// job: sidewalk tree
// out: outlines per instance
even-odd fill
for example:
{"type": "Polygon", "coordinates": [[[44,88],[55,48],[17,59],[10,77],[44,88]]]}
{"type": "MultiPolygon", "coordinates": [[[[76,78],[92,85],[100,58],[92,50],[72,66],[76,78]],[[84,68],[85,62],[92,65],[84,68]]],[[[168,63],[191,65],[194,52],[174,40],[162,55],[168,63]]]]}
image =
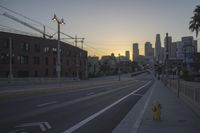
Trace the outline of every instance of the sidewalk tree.
{"type": "Polygon", "coordinates": [[[196,32],[196,38],[198,35],[199,30],[200,32],[200,5],[197,5],[194,11],[192,12],[194,12],[194,16],[190,18],[192,19],[190,20],[189,24],[189,28],[191,30],[189,31],[196,32]]]}

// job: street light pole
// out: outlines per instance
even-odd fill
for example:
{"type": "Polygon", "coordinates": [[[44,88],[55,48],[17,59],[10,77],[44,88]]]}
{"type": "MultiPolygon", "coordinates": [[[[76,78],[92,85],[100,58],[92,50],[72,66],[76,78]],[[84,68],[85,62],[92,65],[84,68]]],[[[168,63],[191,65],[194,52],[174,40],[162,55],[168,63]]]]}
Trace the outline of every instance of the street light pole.
{"type": "Polygon", "coordinates": [[[62,18],[61,20],[57,18],[57,17],[54,13],[54,17],[51,19],[57,22],[58,24],[58,36],[57,51],[57,61],[56,65],[57,77],[58,81],[60,81],[61,73],[61,64],[60,51],[61,53],[60,44],[60,24],[65,24],[64,20],[62,18]]]}
{"type": "Polygon", "coordinates": [[[9,38],[9,80],[11,84],[13,79],[12,65],[12,38],[9,38]]]}
{"type": "Polygon", "coordinates": [[[56,65],[57,69],[57,76],[59,81],[60,81],[61,73],[61,66],[60,53],[60,24],[58,21],[58,38],[57,51],[57,67],[56,65]]]}
{"type": "Polygon", "coordinates": [[[168,50],[168,33],[166,33],[166,53],[165,66],[166,70],[165,68],[166,72],[166,84],[167,86],[168,74],[168,53],[169,55],[168,50]]]}
{"type": "Polygon", "coordinates": [[[118,54],[119,58],[118,71],[118,81],[122,80],[121,79],[121,78],[120,75],[121,77],[120,72],[121,74],[120,69],[120,54],[118,54]]]}

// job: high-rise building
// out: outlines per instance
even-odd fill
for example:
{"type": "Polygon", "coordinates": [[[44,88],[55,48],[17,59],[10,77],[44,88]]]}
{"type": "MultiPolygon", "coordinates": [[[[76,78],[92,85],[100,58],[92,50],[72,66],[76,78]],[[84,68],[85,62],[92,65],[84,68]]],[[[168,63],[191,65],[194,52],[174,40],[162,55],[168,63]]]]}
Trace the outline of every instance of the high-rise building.
{"type": "Polygon", "coordinates": [[[177,50],[176,53],[177,59],[183,59],[187,57],[185,56],[190,56],[192,54],[197,53],[197,40],[193,40],[193,37],[191,36],[185,36],[187,37],[182,37],[181,40],[182,41],[176,42],[176,46],[177,50]]]}
{"type": "Polygon", "coordinates": [[[177,44],[178,46],[177,42],[172,42],[170,52],[170,57],[168,58],[175,59],[177,56],[177,44]]]}
{"type": "Polygon", "coordinates": [[[175,48],[177,49],[176,52],[176,58],[179,59],[183,59],[184,57],[182,50],[183,46],[182,41],[177,41],[179,42],[175,42],[177,47],[175,48]]]}
{"type": "Polygon", "coordinates": [[[153,50],[152,45],[150,42],[146,42],[145,45],[145,56],[148,57],[153,57],[154,55],[154,50],[153,52],[154,48],[153,50]]]}
{"type": "Polygon", "coordinates": [[[137,61],[139,54],[139,52],[138,43],[133,43],[133,61],[137,61]]]}
{"type": "Polygon", "coordinates": [[[129,51],[125,51],[125,55],[128,60],[130,60],[130,52],[129,51]]]}
{"type": "Polygon", "coordinates": [[[166,58],[166,51],[168,48],[168,58],[171,58],[172,56],[172,37],[170,36],[167,37],[169,38],[165,37],[164,42],[164,58],[166,58]]]}
{"type": "Polygon", "coordinates": [[[160,34],[157,34],[156,36],[155,49],[155,57],[157,61],[161,60],[161,45],[160,34]]]}
{"type": "Polygon", "coordinates": [[[160,60],[160,62],[164,62],[164,60],[165,54],[164,56],[165,52],[164,53],[165,49],[164,47],[161,47],[160,58],[159,62],[160,60]]]}
{"type": "Polygon", "coordinates": [[[197,51],[198,48],[197,47],[197,40],[193,40],[193,44],[195,52],[197,53],[198,49],[197,51]]]}
{"type": "Polygon", "coordinates": [[[188,36],[186,37],[182,37],[182,43],[183,47],[182,45],[182,51],[185,57],[186,56],[191,56],[189,55],[193,54],[197,52],[197,40],[193,40],[193,37],[192,36],[188,36]]]}

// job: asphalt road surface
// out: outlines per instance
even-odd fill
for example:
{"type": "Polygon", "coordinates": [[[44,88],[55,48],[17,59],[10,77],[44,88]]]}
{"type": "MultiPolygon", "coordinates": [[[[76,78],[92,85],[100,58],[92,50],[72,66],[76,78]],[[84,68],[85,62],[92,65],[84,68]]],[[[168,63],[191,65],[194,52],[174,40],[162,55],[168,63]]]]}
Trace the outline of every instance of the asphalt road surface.
{"type": "Polygon", "coordinates": [[[151,85],[153,81],[152,75],[144,73],[135,77],[122,76],[121,81],[117,81],[117,78],[113,78],[99,79],[95,86],[95,80],[82,82],[77,82],[78,86],[69,88],[69,86],[65,86],[59,90],[59,88],[55,88],[54,91],[48,91],[48,88],[43,91],[39,91],[28,93],[13,94],[7,97],[0,97],[0,133],[72,133],[70,132],[79,133],[110,133],[119,123],[140,98],[141,98],[151,85]]]}

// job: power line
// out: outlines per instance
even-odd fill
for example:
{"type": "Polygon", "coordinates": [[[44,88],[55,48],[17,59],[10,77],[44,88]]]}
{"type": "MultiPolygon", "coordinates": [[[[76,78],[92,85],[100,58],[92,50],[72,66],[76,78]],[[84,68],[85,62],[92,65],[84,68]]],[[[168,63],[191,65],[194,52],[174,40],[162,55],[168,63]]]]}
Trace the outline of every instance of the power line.
{"type": "MultiPolygon", "coordinates": [[[[45,26],[45,27],[54,31],[57,32],[57,30],[53,28],[38,21],[28,17],[20,13],[10,9],[1,5],[0,4],[0,8],[2,8],[13,13],[22,17],[33,22],[41,25],[41,26],[45,26]]],[[[62,33],[62,34],[70,38],[74,38],[73,37],[63,32],[62,33]]]]}
{"type": "Polygon", "coordinates": [[[92,48],[92,49],[97,51],[98,52],[102,54],[103,52],[103,54],[107,54],[107,53],[98,49],[91,46],[87,44],[83,44],[86,46],[92,48]]]}
{"type": "Polygon", "coordinates": [[[25,16],[22,14],[7,8],[8,7],[5,7],[1,5],[0,6],[0,7],[15,14],[25,18],[33,22],[37,23],[41,25],[45,25],[40,22],[25,16]]]}
{"type": "Polygon", "coordinates": [[[28,17],[20,13],[10,9],[1,5],[0,4],[0,8],[2,8],[13,13],[22,17],[33,22],[41,25],[42,26],[44,26],[54,31],[58,31],[57,30],[53,28],[38,21],[28,17]]]}
{"type": "Polygon", "coordinates": [[[0,29],[1,31],[14,33],[26,35],[33,36],[40,37],[40,35],[32,33],[30,33],[23,31],[13,28],[7,26],[1,25],[0,24],[0,29]]]}
{"type": "Polygon", "coordinates": [[[102,53],[91,48],[87,46],[86,45],[88,53],[91,53],[98,54],[102,55],[102,53]],[[89,49],[88,50],[88,48],[89,48],[89,49]]]}

